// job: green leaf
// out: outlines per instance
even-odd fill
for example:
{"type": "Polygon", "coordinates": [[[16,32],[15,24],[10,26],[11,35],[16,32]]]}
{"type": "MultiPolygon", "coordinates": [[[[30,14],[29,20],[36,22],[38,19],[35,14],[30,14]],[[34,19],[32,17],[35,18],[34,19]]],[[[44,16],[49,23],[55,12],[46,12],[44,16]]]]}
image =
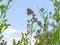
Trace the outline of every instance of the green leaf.
{"type": "Polygon", "coordinates": [[[6,22],[7,20],[8,19],[4,19],[3,22],[6,22]]]}
{"type": "Polygon", "coordinates": [[[7,24],[7,26],[12,26],[9,24],[7,24]]]}
{"type": "Polygon", "coordinates": [[[3,37],[3,36],[2,34],[0,37],[0,41],[3,37]]]}
{"type": "Polygon", "coordinates": [[[49,25],[54,27],[55,28],[59,28],[57,26],[53,24],[49,24],[49,25]]]}
{"type": "Polygon", "coordinates": [[[11,25],[9,24],[5,24],[4,27],[5,27],[4,29],[5,31],[8,27],[9,26],[11,25]]]}
{"type": "Polygon", "coordinates": [[[22,32],[22,42],[24,39],[24,34],[22,32]]]}
{"type": "Polygon", "coordinates": [[[56,18],[55,17],[56,22],[59,22],[60,18],[60,17],[56,18]]]}
{"type": "Polygon", "coordinates": [[[13,45],[16,45],[16,42],[14,38],[13,41],[13,45]]]}
{"type": "Polygon", "coordinates": [[[58,3],[56,2],[55,1],[54,6],[58,6],[58,3]]]}
{"type": "Polygon", "coordinates": [[[3,17],[3,20],[6,16],[6,12],[3,17]]]}
{"type": "Polygon", "coordinates": [[[57,1],[58,0],[54,0],[55,4],[57,1]]]}
{"type": "Polygon", "coordinates": [[[5,5],[4,7],[3,3],[0,7],[1,8],[1,12],[3,15],[4,11],[5,5]]]}
{"type": "Polygon", "coordinates": [[[1,3],[3,1],[1,0],[0,0],[1,3]]]}
{"type": "Polygon", "coordinates": [[[38,26],[42,27],[42,25],[40,21],[37,22],[38,26]]]}
{"type": "Polygon", "coordinates": [[[23,32],[22,33],[21,43],[25,40],[23,32]]]}
{"type": "Polygon", "coordinates": [[[1,35],[2,28],[0,25],[0,33],[1,35]]]}
{"type": "Polygon", "coordinates": [[[52,0],[51,0],[52,2],[54,1],[52,0]]]}
{"type": "Polygon", "coordinates": [[[59,17],[59,13],[57,12],[55,12],[54,17],[59,17]]]}
{"type": "Polygon", "coordinates": [[[13,0],[8,0],[8,5],[11,1],[13,0]]]}
{"type": "Polygon", "coordinates": [[[46,16],[44,20],[44,22],[45,24],[48,18],[48,16],[46,16]]]}
{"type": "Polygon", "coordinates": [[[24,45],[28,45],[27,42],[24,42],[24,45]]]}
{"type": "Polygon", "coordinates": [[[12,0],[8,0],[8,5],[7,3],[6,9],[8,9],[8,7],[12,0]]]}
{"type": "Polygon", "coordinates": [[[5,26],[4,30],[6,30],[8,27],[9,26],[5,26]]]}
{"type": "Polygon", "coordinates": [[[3,23],[0,25],[0,35],[2,32],[2,30],[4,26],[3,23]]]}
{"type": "Polygon", "coordinates": [[[59,38],[59,30],[55,31],[52,38],[52,42],[53,44],[56,43],[59,38]]]}

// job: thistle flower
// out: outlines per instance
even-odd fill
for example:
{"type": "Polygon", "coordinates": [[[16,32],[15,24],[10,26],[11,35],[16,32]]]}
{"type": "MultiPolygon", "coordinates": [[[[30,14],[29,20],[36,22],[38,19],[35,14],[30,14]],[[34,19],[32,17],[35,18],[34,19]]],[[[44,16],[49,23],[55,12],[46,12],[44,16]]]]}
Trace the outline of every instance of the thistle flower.
{"type": "Polygon", "coordinates": [[[1,41],[4,43],[4,40],[1,41]]]}
{"type": "Polygon", "coordinates": [[[33,15],[34,18],[35,16],[35,14],[31,14],[33,15]]]}

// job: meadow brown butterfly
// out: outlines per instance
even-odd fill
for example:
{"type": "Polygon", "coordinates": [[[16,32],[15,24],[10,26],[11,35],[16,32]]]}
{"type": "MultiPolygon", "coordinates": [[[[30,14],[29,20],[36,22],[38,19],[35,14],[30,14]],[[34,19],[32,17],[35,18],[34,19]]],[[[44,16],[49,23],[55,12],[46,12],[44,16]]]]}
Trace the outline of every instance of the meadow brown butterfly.
{"type": "Polygon", "coordinates": [[[27,14],[29,15],[33,13],[33,11],[31,9],[27,8],[27,14]]]}

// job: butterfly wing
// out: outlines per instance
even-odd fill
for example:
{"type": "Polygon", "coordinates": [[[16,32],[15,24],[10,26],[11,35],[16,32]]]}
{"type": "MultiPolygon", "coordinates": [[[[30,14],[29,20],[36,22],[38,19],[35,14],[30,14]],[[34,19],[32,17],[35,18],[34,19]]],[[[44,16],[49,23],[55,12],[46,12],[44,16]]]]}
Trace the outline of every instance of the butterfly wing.
{"type": "Polygon", "coordinates": [[[28,8],[27,11],[28,16],[29,15],[33,13],[33,11],[32,10],[28,8]]]}

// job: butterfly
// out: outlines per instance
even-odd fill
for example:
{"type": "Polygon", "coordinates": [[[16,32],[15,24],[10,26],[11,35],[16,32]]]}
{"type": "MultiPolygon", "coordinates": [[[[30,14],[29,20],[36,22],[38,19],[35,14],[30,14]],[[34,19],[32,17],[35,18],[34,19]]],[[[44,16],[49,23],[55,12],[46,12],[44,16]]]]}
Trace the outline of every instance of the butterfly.
{"type": "Polygon", "coordinates": [[[27,8],[27,14],[30,15],[34,12],[31,10],[32,9],[27,8]]]}

